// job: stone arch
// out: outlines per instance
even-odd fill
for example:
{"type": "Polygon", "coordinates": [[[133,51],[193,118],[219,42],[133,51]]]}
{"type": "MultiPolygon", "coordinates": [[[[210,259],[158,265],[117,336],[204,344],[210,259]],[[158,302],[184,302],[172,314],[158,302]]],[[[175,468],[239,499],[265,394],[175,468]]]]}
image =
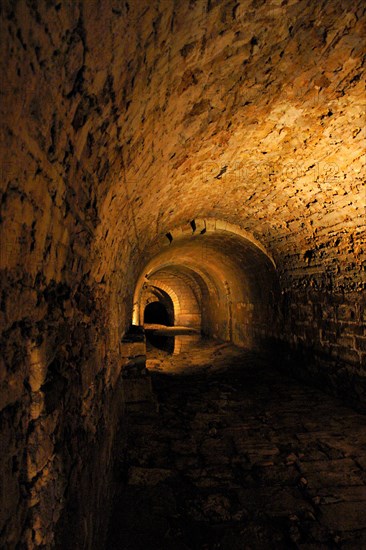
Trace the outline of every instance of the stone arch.
{"type": "Polygon", "coordinates": [[[148,305],[156,302],[161,303],[164,307],[167,313],[167,326],[174,325],[175,315],[174,304],[169,294],[169,293],[155,285],[149,285],[145,284],[142,290],[140,300],[140,316],[141,324],[145,324],[145,310],[148,305]]]}
{"type": "MultiPolygon", "coordinates": [[[[146,265],[150,271],[162,267],[172,275],[189,266],[198,286],[202,278],[202,326],[213,336],[249,346],[270,342],[272,352],[294,358],[296,372],[365,409],[365,256],[364,135],[365,17],[364,0],[333,0],[329,2],[240,2],[216,1],[38,2],[22,0],[1,2],[1,73],[4,84],[1,105],[2,160],[0,229],[2,354],[1,422],[6,434],[0,483],[12,496],[1,509],[0,547],[35,544],[45,547],[101,547],[108,506],[113,493],[110,479],[116,425],[124,410],[121,377],[121,350],[142,357],[143,335],[135,347],[122,339],[130,327],[135,290],[146,265]],[[80,486],[88,492],[91,478],[95,480],[95,493],[91,499],[80,499],[80,486]],[[30,478],[24,484],[24,474],[29,466],[30,478]],[[52,508],[53,519],[43,511],[52,508]]],[[[133,315],[139,323],[138,305],[133,315]]]]}
{"type": "Polygon", "coordinates": [[[168,270],[161,269],[151,274],[150,278],[152,282],[160,285],[165,284],[170,288],[170,291],[174,293],[179,301],[179,308],[176,309],[174,317],[175,321],[175,325],[201,329],[201,292],[200,288],[195,281],[185,277],[183,273],[175,274],[168,270]]]}
{"type": "MultiPolygon", "coordinates": [[[[181,309],[184,301],[182,293],[177,291],[180,281],[185,280],[193,296],[196,292],[195,304],[199,306],[199,323],[203,332],[214,337],[250,347],[261,341],[263,334],[263,326],[270,317],[273,321],[273,330],[278,324],[279,320],[275,310],[275,303],[278,297],[278,278],[273,260],[263,247],[258,245],[257,240],[232,224],[223,224],[218,220],[203,220],[194,224],[194,231],[187,232],[186,227],[170,231],[170,242],[166,239],[159,239],[161,249],[154,248],[154,257],[144,266],[144,273],[151,279],[169,280],[170,289],[175,288],[181,309]]],[[[135,297],[139,295],[142,279],[140,278],[136,286],[135,297]]]]}
{"type": "Polygon", "coordinates": [[[156,288],[164,292],[168,295],[172,302],[174,315],[174,324],[181,311],[181,307],[179,298],[173,289],[168,286],[165,282],[162,282],[157,279],[154,279],[154,284],[150,286],[150,282],[147,278],[142,286],[138,289],[136,288],[134,297],[133,312],[133,316],[132,325],[143,325],[143,299],[142,301],[143,285],[145,285],[147,289],[151,286],[156,288]]]}

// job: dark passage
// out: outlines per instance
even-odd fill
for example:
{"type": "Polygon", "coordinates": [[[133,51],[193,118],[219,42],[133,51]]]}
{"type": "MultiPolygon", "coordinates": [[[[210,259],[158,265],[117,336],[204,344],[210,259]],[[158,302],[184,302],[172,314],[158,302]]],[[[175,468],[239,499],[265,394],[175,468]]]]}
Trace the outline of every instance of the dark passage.
{"type": "Polygon", "coordinates": [[[165,306],[160,302],[157,301],[149,303],[145,308],[144,315],[144,324],[156,324],[168,326],[172,325],[169,315],[165,306]]]}
{"type": "Polygon", "coordinates": [[[366,547],[366,418],[343,405],[337,400],[296,382],[278,372],[263,358],[230,345],[203,341],[187,353],[170,356],[159,350],[147,361],[159,403],[159,412],[148,410],[129,415],[129,433],[123,461],[119,463],[120,495],[116,502],[107,549],[192,550],[212,549],[239,550],[351,548],[359,550],[366,547]]]}

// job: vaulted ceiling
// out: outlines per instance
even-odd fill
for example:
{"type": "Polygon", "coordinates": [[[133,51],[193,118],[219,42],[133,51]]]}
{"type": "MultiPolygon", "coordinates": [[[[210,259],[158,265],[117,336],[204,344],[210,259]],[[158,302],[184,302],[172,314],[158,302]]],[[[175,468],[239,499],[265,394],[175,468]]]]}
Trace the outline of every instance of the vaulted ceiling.
{"type": "Polygon", "coordinates": [[[363,1],[232,1],[202,0],[153,2],[104,0],[87,2],[3,2],[3,20],[10,38],[2,43],[2,77],[5,92],[12,87],[2,102],[3,137],[6,146],[4,160],[2,228],[6,237],[6,259],[11,266],[28,257],[30,271],[42,268],[48,278],[59,277],[66,264],[73,272],[80,268],[130,301],[136,279],[150,259],[152,246],[167,233],[189,225],[195,218],[220,219],[239,227],[257,240],[274,260],[281,275],[295,285],[309,275],[318,287],[325,272],[337,273],[337,284],[356,290],[360,284],[364,222],[364,63],[365,7],[363,1]],[[17,254],[13,245],[23,231],[27,246],[17,254]]]}

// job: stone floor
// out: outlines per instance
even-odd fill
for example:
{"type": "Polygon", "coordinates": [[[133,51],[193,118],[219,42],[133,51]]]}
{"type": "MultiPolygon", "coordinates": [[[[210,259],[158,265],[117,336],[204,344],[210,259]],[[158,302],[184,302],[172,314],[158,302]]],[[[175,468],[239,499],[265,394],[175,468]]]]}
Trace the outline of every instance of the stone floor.
{"type": "Polygon", "coordinates": [[[313,549],[340,548],[359,550],[366,549],[366,417],[343,405],[340,401],[286,377],[272,369],[270,364],[254,354],[229,345],[203,341],[187,353],[169,355],[160,351],[150,352],[148,363],[159,404],[158,412],[146,409],[144,414],[130,413],[128,427],[128,452],[122,453],[119,468],[121,491],[112,516],[108,549],[152,550],[223,549],[227,550],[258,549],[313,549]]]}

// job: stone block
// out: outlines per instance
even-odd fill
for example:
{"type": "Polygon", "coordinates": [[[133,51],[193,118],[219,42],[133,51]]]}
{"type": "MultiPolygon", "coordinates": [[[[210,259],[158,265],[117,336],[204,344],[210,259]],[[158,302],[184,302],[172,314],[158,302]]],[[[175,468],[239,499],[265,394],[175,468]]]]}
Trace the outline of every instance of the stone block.
{"type": "Polygon", "coordinates": [[[125,358],[121,358],[122,370],[122,375],[127,377],[134,373],[139,373],[145,370],[146,364],[146,355],[142,355],[138,356],[125,358]]]}
{"type": "Polygon", "coordinates": [[[143,355],[146,355],[146,346],[145,342],[126,342],[122,341],[120,345],[120,356],[124,358],[132,358],[143,355]]]}
{"type": "Polygon", "coordinates": [[[355,351],[351,349],[344,347],[337,347],[332,350],[332,355],[342,361],[352,364],[359,364],[360,362],[360,355],[355,351]]]}
{"type": "Polygon", "coordinates": [[[158,485],[159,483],[167,480],[173,475],[171,470],[165,469],[153,468],[131,467],[128,474],[128,485],[137,486],[150,487],[158,485]]]}
{"type": "Polygon", "coordinates": [[[366,336],[364,337],[360,336],[356,336],[356,349],[357,349],[363,352],[366,352],[366,336]]]}
{"type": "Polygon", "coordinates": [[[341,321],[352,321],[356,319],[356,312],[355,308],[349,305],[345,304],[337,306],[337,319],[341,321]]]}
{"type": "Polygon", "coordinates": [[[332,530],[337,531],[348,531],[366,529],[366,515],[363,506],[358,503],[352,502],[342,502],[340,503],[331,504],[320,507],[321,515],[321,521],[332,530]]]}

